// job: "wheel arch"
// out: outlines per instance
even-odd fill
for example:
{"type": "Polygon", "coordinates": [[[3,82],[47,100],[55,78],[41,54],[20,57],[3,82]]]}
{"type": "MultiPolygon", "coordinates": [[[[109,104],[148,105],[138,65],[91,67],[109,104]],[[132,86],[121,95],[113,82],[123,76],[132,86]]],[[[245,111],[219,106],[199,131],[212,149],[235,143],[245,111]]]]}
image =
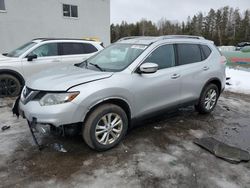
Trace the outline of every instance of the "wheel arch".
{"type": "Polygon", "coordinates": [[[207,85],[211,84],[211,83],[216,85],[218,87],[219,93],[220,95],[222,91],[222,84],[219,78],[214,77],[214,78],[209,79],[205,84],[202,89],[200,93],[200,96],[202,92],[206,87],[207,85]]]}
{"type": "Polygon", "coordinates": [[[2,69],[1,71],[0,69],[0,74],[9,74],[16,77],[20,82],[22,86],[25,84],[25,80],[21,74],[16,71],[7,69],[2,69]]]}
{"type": "Polygon", "coordinates": [[[97,102],[90,107],[88,112],[87,112],[85,116],[84,121],[85,122],[89,115],[97,108],[101,105],[106,104],[114,104],[122,108],[125,112],[128,118],[129,125],[130,127],[131,121],[131,107],[128,102],[128,101],[122,98],[116,97],[112,98],[107,98],[97,102]]]}

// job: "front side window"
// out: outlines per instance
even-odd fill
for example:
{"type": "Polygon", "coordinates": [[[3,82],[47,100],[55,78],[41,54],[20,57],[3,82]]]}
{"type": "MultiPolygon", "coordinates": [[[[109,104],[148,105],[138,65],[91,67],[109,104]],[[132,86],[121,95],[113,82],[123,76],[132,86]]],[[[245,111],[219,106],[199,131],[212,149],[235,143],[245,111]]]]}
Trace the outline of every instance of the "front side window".
{"type": "Polygon", "coordinates": [[[179,65],[184,65],[193,63],[202,61],[201,52],[199,45],[195,44],[177,44],[178,56],[179,65]]]}
{"type": "Polygon", "coordinates": [[[1,10],[4,11],[6,10],[5,5],[5,0],[0,0],[0,12],[1,10]]]}
{"type": "Polygon", "coordinates": [[[28,42],[30,43],[27,43],[20,47],[10,52],[5,56],[10,57],[18,57],[22,55],[24,53],[29,49],[36,45],[38,43],[32,42],[28,42]]]}
{"type": "MultiPolygon", "coordinates": [[[[117,43],[110,46],[106,48],[96,55],[87,60],[88,67],[90,67],[93,65],[97,65],[104,71],[109,71],[118,72],[123,70],[131,64],[134,60],[138,58],[141,54],[147,47],[146,45],[123,44],[121,44],[117,43]]],[[[84,62],[81,66],[82,66],[86,65],[85,64],[84,62]]]]}
{"type": "Polygon", "coordinates": [[[63,5],[63,15],[64,17],[68,17],[77,18],[78,16],[78,7],[74,5],[64,4],[63,5]]]}
{"type": "Polygon", "coordinates": [[[58,47],[57,43],[47,43],[49,44],[45,44],[40,46],[31,52],[29,55],[37,55],[37,57],[43,57],[54,56],[58,56],[58,47]]]}
{"type": "Polygon", "coordinates": [[[164,45],[157,48],[157,49],[148,56],[144,62],[145,64],[146,62],[155,63],[159,65],[158,69],[162,69],[171,67],[175,66],[175,54],[173,45],[164,45]]]}

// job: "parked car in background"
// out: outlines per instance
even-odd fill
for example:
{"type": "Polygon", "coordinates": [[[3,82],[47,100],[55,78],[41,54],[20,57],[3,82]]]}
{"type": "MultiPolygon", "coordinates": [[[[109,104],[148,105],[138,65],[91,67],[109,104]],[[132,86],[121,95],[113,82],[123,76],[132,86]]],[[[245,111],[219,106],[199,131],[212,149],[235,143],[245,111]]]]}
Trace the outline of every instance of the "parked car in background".
{"type": "Polygon", "coordinates": [[[246,46],[250,46],[250,42],[241,42],[237,44],[235,48],[236,51],[238,51],[245,47],[246,46]]]}
{"type": "Polygon", "coordinates": [[[240,49],[241,50],[233,51],[235,50],[228,51],[224,50],[221,51],[224,56],[226,57],[227,61],[227,66],[233,67],[237,67],[241,69],[248,69],[249,71],[250,65],[250,46],[245,46],[240,49]]]}
{"type": "Polygon", "coordinates": [[[142,118],[147,118],[156,114],[160,114],[170,109],[187,105],[195,105],[196,110],[201,113],[208,113],[212,112],[216,105],[218,99],[225,86],[225,65],[226,61],[212,41],[206,40],[202,37],[190,36],[164,36],[160,37],[147,37],[125,38],[106,48],[101,52],[78,65],[45,71],[28,80],[21,94],[21,99],[19,104],[21,113],[36,130],[49,130],[48,126],[53,130],[58,130],[64,133],[70,128],[74,127],[82,133],[83,138],[90,148],[100,151],[110,149],[120,142],[131,125],[142,118]],[[81,129],[77,129],[79,125],[81,129]]]}
{"type": "Polygon", "coordinates": [[[58,39],[43,38],[39,39],[35,39],[12,51],[6,54],[0,55],[0,96],[17,96],[21,91],[26,79],[36,73],[40,71],[48,68],[57,67],[60,65],[67,65],[72,64],[79,63],[83,61],[93,55],[97,52],[103,49],[102,43],[100,42],[91,41],[78,39],[58,39]]]}

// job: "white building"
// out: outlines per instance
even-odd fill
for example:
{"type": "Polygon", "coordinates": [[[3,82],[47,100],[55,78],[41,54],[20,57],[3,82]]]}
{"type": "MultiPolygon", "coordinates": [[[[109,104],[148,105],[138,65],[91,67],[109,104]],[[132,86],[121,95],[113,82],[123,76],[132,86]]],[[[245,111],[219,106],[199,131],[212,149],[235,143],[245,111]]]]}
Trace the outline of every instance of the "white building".
{"type": "Polygon", "coordinates": [[[0,0],[0,52],[3,53],[18,47],[34,38],[52,37],[59,38],[96,38],[103,42],[107,46],[110,42],[110,0],[0,0]]]}

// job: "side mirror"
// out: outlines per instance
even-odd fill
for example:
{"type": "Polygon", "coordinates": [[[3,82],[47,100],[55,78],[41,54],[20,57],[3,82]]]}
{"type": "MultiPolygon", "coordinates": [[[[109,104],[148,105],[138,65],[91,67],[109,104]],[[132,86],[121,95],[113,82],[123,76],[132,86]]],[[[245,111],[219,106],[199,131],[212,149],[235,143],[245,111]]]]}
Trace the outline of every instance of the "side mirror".
{"type": "Polygon", "coordinates": [[[33,59],[37,59],[37,55],[35,54],[31,54],[33,55],[28,55],[27,57],[27,61],[33,61],[33,59]]]}
{"type": "Polygon", "coordinates": [[[139,73],[149,74],[157,72],[158,68],[158,65],[154,63],[146,63],[142,64],[139,68],[139,73]]]}

